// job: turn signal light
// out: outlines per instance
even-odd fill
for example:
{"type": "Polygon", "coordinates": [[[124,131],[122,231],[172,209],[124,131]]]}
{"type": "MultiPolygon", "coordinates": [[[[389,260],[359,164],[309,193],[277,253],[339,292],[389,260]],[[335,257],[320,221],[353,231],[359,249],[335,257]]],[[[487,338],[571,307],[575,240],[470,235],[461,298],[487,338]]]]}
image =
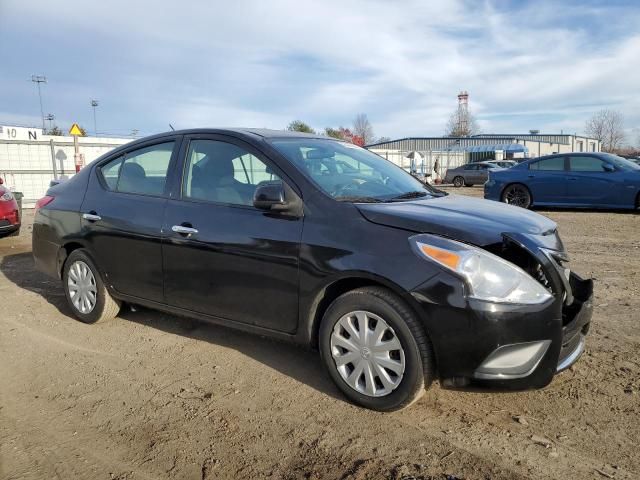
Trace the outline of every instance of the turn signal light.
{"type": "Polygon", "coordinates": [[[429,245],[423,244],[419,244],[419,247],[422,252],[429,257],[450,268],[455,270],[457,268],[460,261],[460,256],[452,252],[434,247],[429,245]]]}

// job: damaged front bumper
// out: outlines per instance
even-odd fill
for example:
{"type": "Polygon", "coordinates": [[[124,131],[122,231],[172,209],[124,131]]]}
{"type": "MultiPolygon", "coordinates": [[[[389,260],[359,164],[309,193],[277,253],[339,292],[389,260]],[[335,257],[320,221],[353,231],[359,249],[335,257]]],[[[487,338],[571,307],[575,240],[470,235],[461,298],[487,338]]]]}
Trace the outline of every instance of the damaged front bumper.
{"type": "MultiPolygon", "coordinates": [[[[525,254],[540,271],[537,278],[555,295],[553,299],[541,305],[511,305],[478,301],[464,297],[464,289],[444,275],[431,279],[413,292],[414,298],[423,305],[424,321],[433,343],[440,378],[444,386],[459,387],[474,385],[510,390],[515,389],[541,388],[549,384],[555,374],[573,365],[583,353],[592,315],[593,282],[582,278],[565,268],[566,256],[563,248],[549,249],[527,236],[505,235],[505,243],[525,254]],[[432,300],[441,297],[446,291],[448,301],[444,304],[432,300]]],[[[522,261],[506,257],[520,266],[522,261]]]]}

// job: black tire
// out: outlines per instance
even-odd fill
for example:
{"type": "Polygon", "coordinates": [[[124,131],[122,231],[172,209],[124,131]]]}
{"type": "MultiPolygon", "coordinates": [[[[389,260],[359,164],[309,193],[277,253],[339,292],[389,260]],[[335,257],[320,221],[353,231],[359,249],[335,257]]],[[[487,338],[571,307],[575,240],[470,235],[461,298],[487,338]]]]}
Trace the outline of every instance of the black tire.
{"type": "Polygon", "coordinates": [[[454,187],[459,188],[465,186],[465,182],[463,177],[459,176],[457,176],[453,179],[453,183],[454,187]]]}
{"type": "Polygon", "coordinates": [[[9,237],[14,237],[19,236],[20,232],[20,228],[17,229],[7,235],[9,237]]]}
{"type": "Polygon", "coordinates": [[[392,411],[404,408],[416,401],[432,383],[434,376],[434,357],[430,342],[418,318],[402,299],[388,290],[380,287],[364,287],[343,294],[332,303],[323,316],[319,333],[319,343],[321,358],[332,380],[348,399],[354,403],[367,408],[380,411],[392,411]],[[404,371],[399,384],[389,393],[383,396],[371,396],[361,393],[349,385],[342,377],[332,355],[331,336],[339,320],[344,316],[354,311],[366,311],[379,316],[391,327],[402,347],[405,362],[404,371]]]}
{"type": "Polygon", "coordinates": [[[502,202],[527,209],[531,207],[532,201],[531,193],[528,188],[523,184],[516,183],[507,186],[504,190],[501,197],[502,202]]]}
{"type": "Polygon", "coordinates": [[[101,322],[115,318],[120,311],[121,306],[121,302],[113,298],[107,290],[102,279],[102,276],[95,264],[84,249],[76,249],[67,258],[63,267],[63,288],[69,305],[74,314],[80,321],[90,324],[101,322]],[[69,286],[69,278],[71,266],[77,262],[82,262],[87,266],[93,275],[95,283],[95,305],[89,312],[85,313],[81,312],[74,304],[71,298],[69,286]]]}

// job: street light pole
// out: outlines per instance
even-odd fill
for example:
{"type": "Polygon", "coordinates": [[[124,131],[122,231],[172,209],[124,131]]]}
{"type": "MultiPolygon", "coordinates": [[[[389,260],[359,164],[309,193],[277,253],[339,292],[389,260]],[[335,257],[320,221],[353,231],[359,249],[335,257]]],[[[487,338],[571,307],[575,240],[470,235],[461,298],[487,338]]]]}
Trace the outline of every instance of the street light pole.
{"type": "Polygon", "coordinates": [[[41,89],[40,84],[43,83],[47,83],[47,78],[43,75],[32,75],[32,82],[36,83],[37,84],[39,99],[41,114],[42,122],[42,126],[43,132],[45,129],[45,120],[42,102],[41,89]]]}
{"type": "Polygon", "coordinates": [[[94,125],[94,135],[97,136],[97,131],[96,112],[96,107],[98,107],[99,103],[97,100],[92,99],[90,103],[93,109],[94,125]]]}
{"type": "Polygon", "coordinates": [[[50,113],[44,118],[48,121],[49,121],[49,130],[51,133],[52,129],[52,123],[55,118],[55,115],[50,113]]]}

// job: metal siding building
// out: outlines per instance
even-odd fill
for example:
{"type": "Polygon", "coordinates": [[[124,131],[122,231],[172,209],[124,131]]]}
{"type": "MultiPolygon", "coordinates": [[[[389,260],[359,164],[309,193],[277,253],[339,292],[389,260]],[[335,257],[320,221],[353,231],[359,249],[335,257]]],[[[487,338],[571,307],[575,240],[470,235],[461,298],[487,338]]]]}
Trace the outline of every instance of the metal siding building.
{"type": "Polygon", "coordinates": [[[483,134],[470,137],[410,137],[368,145],[367,148],[376,150],[417,151],[432,151],[463,150],[467,147],[496,144],[521,144],[528,149],[529,156],[534,157],[555,153],[567,153],[577,151],[600,151],[601,147],[598,140],[582,136],[563,134],[483,134]]]}

